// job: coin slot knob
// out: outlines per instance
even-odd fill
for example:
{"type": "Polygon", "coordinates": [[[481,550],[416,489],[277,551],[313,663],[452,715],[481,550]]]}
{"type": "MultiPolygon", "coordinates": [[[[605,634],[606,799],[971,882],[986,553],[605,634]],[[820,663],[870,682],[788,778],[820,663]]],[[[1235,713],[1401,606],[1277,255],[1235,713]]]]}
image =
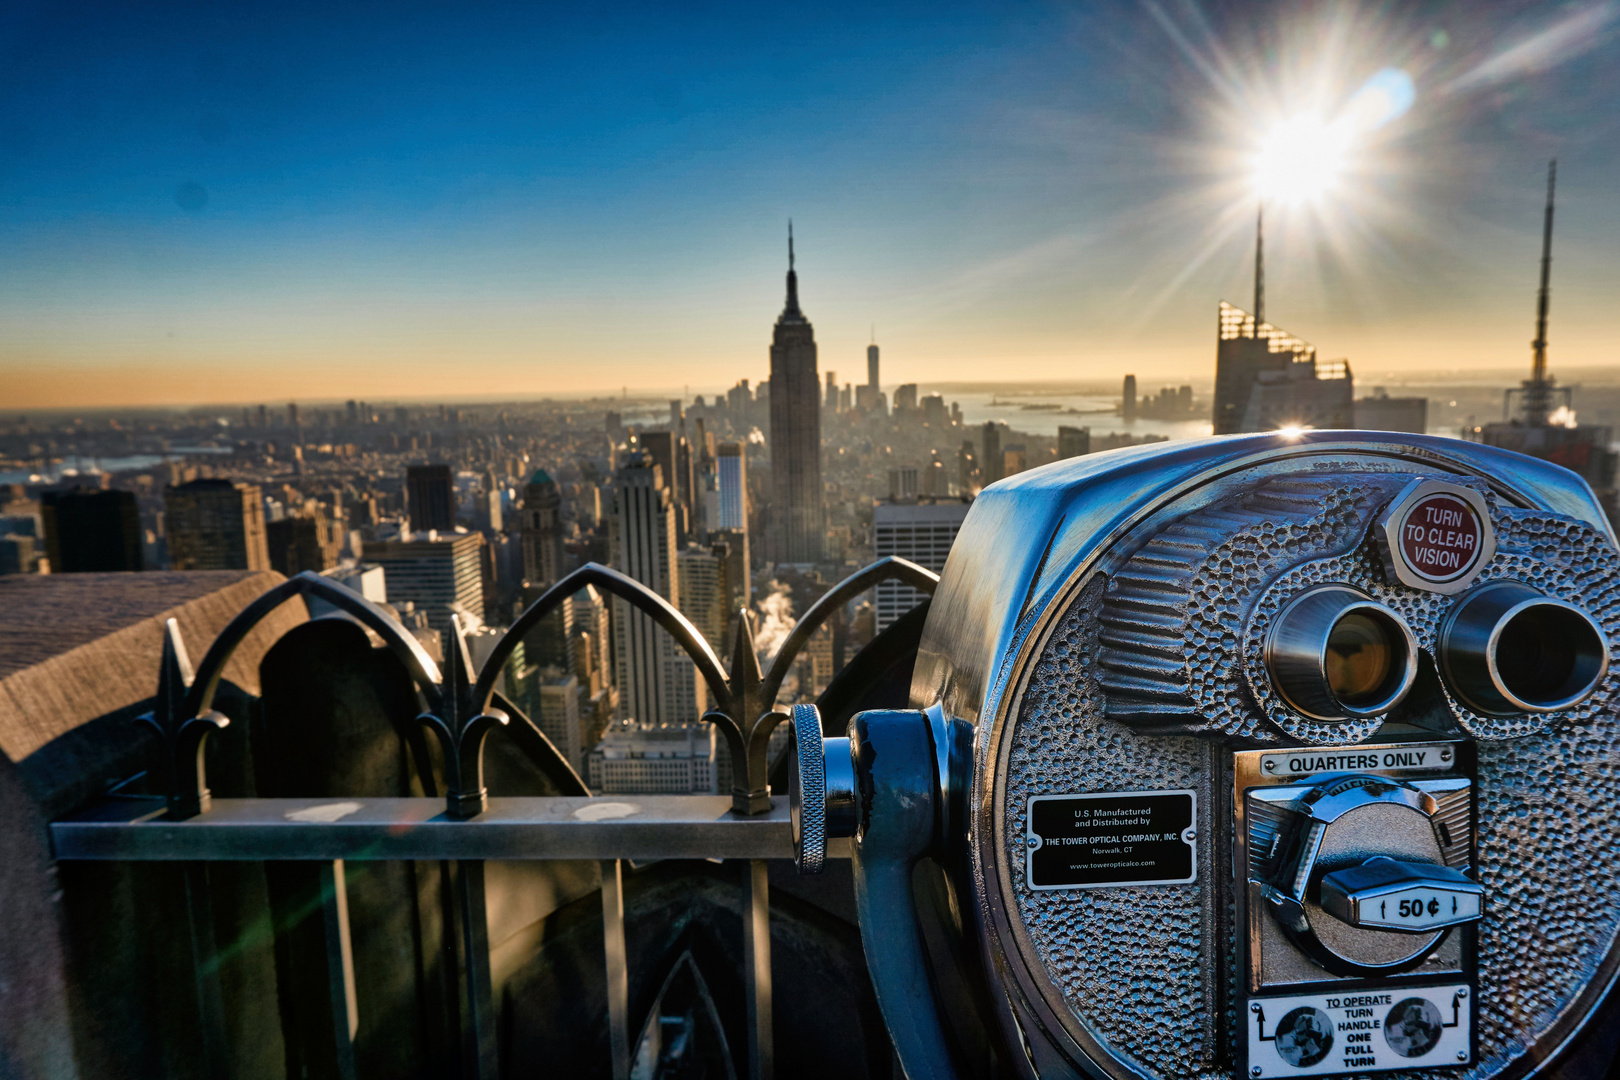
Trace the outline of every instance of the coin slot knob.
{"type": "Polygon", "coordinates": [[[1368,859],[1364,864],[1324,874],[1321,884],[1321,907],[1327,913],[1352,926],[1409,933],[1423,933],[1480,919],[1483,907],[1484,887],[1461,873],[1443,865],[1410,862],[1381,856],[1368,859]]]}

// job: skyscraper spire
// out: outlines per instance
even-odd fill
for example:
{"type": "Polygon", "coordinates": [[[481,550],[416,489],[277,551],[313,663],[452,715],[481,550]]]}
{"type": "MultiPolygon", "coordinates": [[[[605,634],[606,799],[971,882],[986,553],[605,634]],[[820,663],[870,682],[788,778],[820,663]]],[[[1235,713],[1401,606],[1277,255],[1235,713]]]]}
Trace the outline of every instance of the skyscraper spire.
{"type": "Polygon", "coordinates": [[[796,272],[794,268],[794,257],[792,223],[790,218],[788,225],[788,243],[789,265],[787,276],[787,291],[786,302],[783,314],[783,318],[803,318],[799,307],[796,272]]]}
{"type": "Polygon", "coordinates": [[[776,323],[772,334],[768,444],[771,449],[772,524],[765,538],[769,562],[814,563],[821,560],[826,529],[821,463],[821,403],[816,346],[812,325],[800,310],[790,220],[786,307],[776,323]]]}

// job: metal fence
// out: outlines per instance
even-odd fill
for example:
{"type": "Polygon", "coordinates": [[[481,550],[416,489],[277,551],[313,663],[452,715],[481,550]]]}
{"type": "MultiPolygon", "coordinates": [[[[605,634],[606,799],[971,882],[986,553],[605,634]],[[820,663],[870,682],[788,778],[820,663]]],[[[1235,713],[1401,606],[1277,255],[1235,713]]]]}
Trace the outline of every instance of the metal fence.
{"type": "Polygon", "coordinates": [[[591,562],[561,580],[524,611],[497,643],[475,679],[459,621],[449,635],[442,669],[389,613],[327,578],[305,572],[267,591],[227,624],[194,672],[175,620],[168,621],[154,709],[139,718],[161,742],[163,766],[153,785],[163,796],[110,796],[50,826],[56,859],[165,862],[182,866],[200,1018],[197,1053],[209,1077],[228,1077],[224,1012],[206,871],[208,862],[318,862],[328,990],[339,1076],[357,1077],[353,1040],[359,1025],[344,868],[350,860],[436,860],[451,865],[460,922],[464,1017],[462,1050],[469,1076],[490,1080],[500,1073],[484,886],[485,860],[600,860],[612,1074],[622,1080],[632,1071],[622,863],[625,859],[722,859],[748,862],[741,882],[749,1075],[757,1080],[772,1076],[769,898],[765,859],[791,858],[790,820],[785,798],[769,793],[767,749],[771,732],[788,715],[775,701],[800,649],[838,608],[883,580],[895,579],[931,595],[938,576],[905,559],[884,558],[842,581],[807,610],[762,673],[745,616],[737,619],[729,674],[696,628],[661,596],[617,571],[591,562]],[[485,790],[483,744],[518,711],[495,687],[503,667],[525,634],[587,584],[619,597],[657,621],[690,655],[716,703],[702,718],[718,727],[732,754],[734,781],[730,796],[503,797],[485,790]],[[447,789],[443,798],[213,799],[208,791],[204,753],[208,736],[231,722],[212,707],[226,662],[255,625],[294,596],[321,599],[374,631],[410,673],[423,708],[419,720],[436,735],[442,748],[447,789]]]}

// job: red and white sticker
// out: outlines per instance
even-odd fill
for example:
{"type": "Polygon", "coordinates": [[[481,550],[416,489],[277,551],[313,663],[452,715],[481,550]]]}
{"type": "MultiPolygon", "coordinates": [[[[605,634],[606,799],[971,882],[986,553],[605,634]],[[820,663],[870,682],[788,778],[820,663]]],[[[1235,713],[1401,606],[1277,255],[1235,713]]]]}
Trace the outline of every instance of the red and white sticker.
{"type": "Polygon", "coordinates": [[[1417,575],[1437,583],[1450,582],[1468,573],[1478,563],[1482,549],[1483,529],[1479,515],[1466,500],[1446,492],[1435,492],[1417,499],[1407,511],[1400,525],[1400,551],[1409,568],[1417,575]]]}
{"type": "Polygon", "coordinates": [[[1485,496],[1471,487],[1443,481],[1416,479],[1392,500],[1381,516],[1375,534],[1388,572],[1406,586],[1441,593],[1455,593],[1467,588],[1494,558],[1495,540],[1485,496]]]}

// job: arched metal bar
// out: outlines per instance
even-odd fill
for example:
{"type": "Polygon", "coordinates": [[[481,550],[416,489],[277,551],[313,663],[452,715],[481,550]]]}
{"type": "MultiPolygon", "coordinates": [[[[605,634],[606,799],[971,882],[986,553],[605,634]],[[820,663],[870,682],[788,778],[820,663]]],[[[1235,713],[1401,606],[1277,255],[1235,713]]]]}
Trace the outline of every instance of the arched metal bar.
{"type": "Polygon", "coordinates": [[[721,711],[731,713],[732,697],[728,681],[712,648],[690,621],[662,597],[638,581],[618,571],[594,562],[588,562],[553,585],[522,613],[496,644],[480,671],[474,691],[473,702],[478,711],[489,710],[496,679],[516,646],[542,619],[558,607],[564,599],[588,585],[593,585],[626,601],[652,618],[675,639],[692,659],[713,694],[721,711]]]}
{"type": "Polygon", "coordinates": [[[917,590],[932,595],[939,581],[938,575],[906,559],[890,556],[879,560],[849,576],[824,595],[806,611],[773,657],[762,683],[760,694],[762,706],[767,709],[774,708],[778,692],[797,655],[810,636],[820,628],[835,610],[851,599],[882,581],[896,579],[917,590]]]}
{"type": "Polygon", "coordinates": [[[295,596],[317,596],[350,615],[378,634],[387,646],[403,663],[432,706],[437,707],[440,695],[441,674],[437,665],[412,634],[375,604],[349,589],[313,572],[305,571],[263,593],[233,619],[210,645],[187,695],[188,716],[198,716],[210,709],[225,665],[235,650],[255,626],[283,603],[295,596]]]}

